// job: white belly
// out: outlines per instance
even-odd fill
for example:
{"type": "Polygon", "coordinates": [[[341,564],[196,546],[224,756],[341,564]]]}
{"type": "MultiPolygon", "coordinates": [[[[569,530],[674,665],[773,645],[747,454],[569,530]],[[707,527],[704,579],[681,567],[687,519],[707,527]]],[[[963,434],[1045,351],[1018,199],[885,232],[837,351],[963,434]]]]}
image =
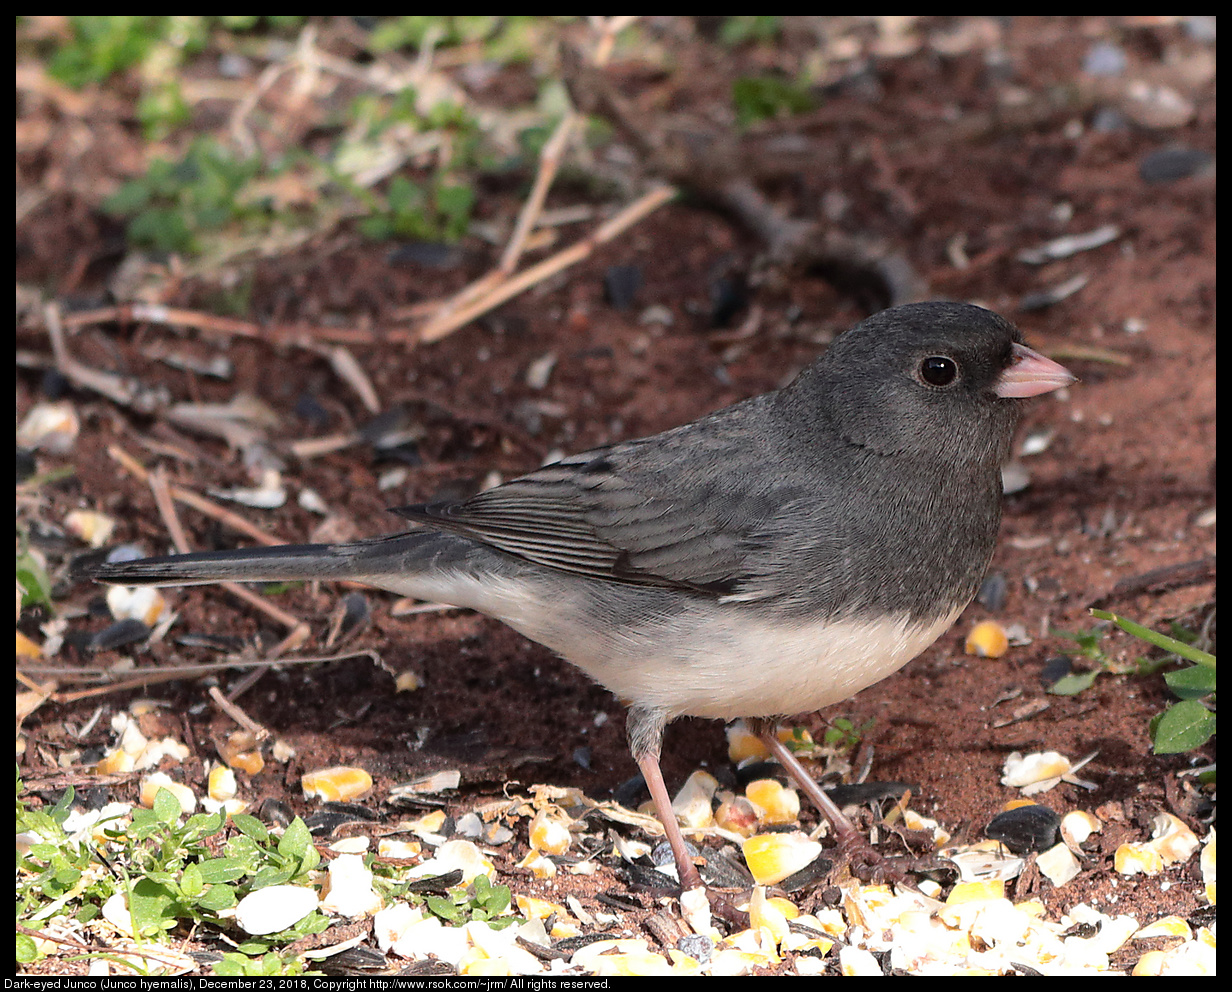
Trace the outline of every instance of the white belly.
{"type": "Polygon", "coordinates": [[[476,607],[556,651],[627,702],[662,710],[671,718],[686,715],[723,719],[805,713],[838,702],[890,675],[933,643],[956,619],[963,607],[931,624],[913,623],[902,617],[875,623],[851,620],[822,622],[772,620],[754,603],[695,601],[695,611],[629,622],[614,616],[597,619],[593,600],[587,609],[571,597],[541,595],[527,583],[485,580],[480,584],[465,576],[454,576],[449,588],[434,591],[445,601],[476,607]]]}

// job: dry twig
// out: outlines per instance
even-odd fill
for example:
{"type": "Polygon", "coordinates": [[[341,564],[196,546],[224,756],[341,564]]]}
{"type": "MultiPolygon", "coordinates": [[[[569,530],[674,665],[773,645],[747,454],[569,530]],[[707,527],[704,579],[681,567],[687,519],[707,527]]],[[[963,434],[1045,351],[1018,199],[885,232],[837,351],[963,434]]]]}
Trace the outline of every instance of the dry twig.
{"type": "MultiPolygon", "coordinates": [[[[191,550],[186,535],[174,509],[173,500],[187,503],[215,518],[239,529],[268,546],[284,543],[266,535],[236,515],[179,486],[171,486],[160,472],[151,472],[117,446],[111,446],[108,453],[128,470],[151,486],[158,507],[174,544],[182,554],[191,550]]],[[[258,609],[290,631],[288,637],[271,652],[273,656],[301,645],[310,633],[306,623],[240,584],[232,582],[219,583],[227,591],[258,609]]]]}
{"type": "MultiPolygon", "coordinates": [[[[566,149],[577,128],[581,116],[570,106],[542,150],[533,187],[521,209],[512,234],[497,267],[436,307],[431,317],[417,329],[417,341],[425,343],[437,341],[533,285],[587,257],[597,245],[609,240],[628,226],[674,196],[674,191],[654,190],[596,231],[592,236],[515,277],[514,273],[536,225],[542,217],[544,203],[566,149]]],[[[595,69],[603,67],[610,58],[617,34],[637,18],[629,15],[591,18],[597,37],[590,61],[595,69]]]]}

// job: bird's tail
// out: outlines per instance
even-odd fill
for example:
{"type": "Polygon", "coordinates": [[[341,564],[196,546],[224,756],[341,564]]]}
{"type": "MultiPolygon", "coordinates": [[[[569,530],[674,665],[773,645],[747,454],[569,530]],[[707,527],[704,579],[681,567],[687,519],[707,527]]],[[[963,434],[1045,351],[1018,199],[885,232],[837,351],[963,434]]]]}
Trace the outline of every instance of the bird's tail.
{"type": "Polygon", "coordinates": [[[193,553],[116,562],[82,564],[77,571],[83,577],[110,584],[133,585],[193,585],[224,581],[354,580],[363,582],[398,574],[412,576],[432,566],[446,564],[442,559],[457,558],[461,549],[456,538],[429,531],[415,532],[347,544],[289,545],[193,553]]]}

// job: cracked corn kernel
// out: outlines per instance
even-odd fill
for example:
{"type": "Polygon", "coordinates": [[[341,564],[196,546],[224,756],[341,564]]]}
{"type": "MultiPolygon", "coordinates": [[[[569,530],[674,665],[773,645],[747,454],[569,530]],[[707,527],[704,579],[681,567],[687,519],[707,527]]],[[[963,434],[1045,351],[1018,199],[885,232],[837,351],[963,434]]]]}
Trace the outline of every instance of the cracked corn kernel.
{"type": "Polygon", "coordinates": [[[189,787],[172,779],[164,773],[156,772],[143,779],[140,789],[140,800],[142,805],[147,808],[153,808],[156,795],[160,790],[165,790],[175,797],[185,815],[190,815],[196,809],[197,799],[195,795],[189,787]]]}
{"type": "Polygon", "coordinates": [[[737,720],[728,727],[726,732],[728,740],[728,756],[730,761],[737,765],[750,758],[761,759],[768,757],[768,752],[765,746],[758,737],[751,732],[743,721],[737,720]]]}
{"type": "Polygon", "coordinates": [[[65,528],[95,549],[106,545],[113,533],[116,523],[115,519],[105,514],[95,511],[78,509],[69,512],[65,518],[65,528]]]}
{"type": "Polygon", "coordinates": [[[1216,905],[1216,891],[1217,881],[1216,864],[1217,860],[1216,837],[1216,829],[1212,827],[1207,841],[1200,854],[1199,863],[1204,886],[1204,893],[1210,905],[1216,905]]]}
{"type": "MultiPolygon", "coordinates": [[[[767,899],[764,886],[756,886],[753,891],[748,910],[750,923],[753,928],[769,932],[776,946],[782,943],[789,933],[788,917],[780,904],[787,900],[767,899]]],[[[793,915],[798,915],[797,909],[793,915]]]]}
{"type": "Polygon", "coordinates": [[[753,836],[743,842],[742,849],[746,863],[757,884],[762,885],[774,884],[805,868],[820,855],[822,848],[820,843],[809,839],[803,832],[762,834],[753,836]]]}
{"type": "Polygon", "coordinates": [[[1084,810],[1075,810],[1065,815],[1061,821],[1060,828],[1061,835],[1065,842],[1075,851],[1094,833],[1102,831],[1103,823],[1093,814],[1084,810]]]}
{"type": "Polygon", "coordinates": [[[305,798],[317,798],[327,801],[347,801],[359,798],[365,795],[371,790],[373,783],[371,776],[363,768],[344,766],[338,766],[306,773],[301,780],[301,785],[305,798]]]}
{"type": "Polygon", "coordinates": [[[797,792],[784,786],[775,779],[761,779],[749,783],[745,791],[746,797],[761,813],[761,821],[768,825],[779,825],[795,823],[799,817],[800,801],[797,792]]]}
{"type": "Polygon", "coordinates": [[[415,691],[422,687],[423,681],[419,674],[412,670],[405,670],[398,673],[395,679],[395,689],[397,693],[415,691]]]}
{"type": "Polygon", "coordinates": [[[994,621],[984,621],[977,624],[969,633],[965,643],[965,652],[969,655],[988,658],[999,658],[1007,652],[1009,646],[1008,635],[1002,626],[994,621]]]}
{"type": "Polygon", "coordinates": [[[259,751],[247,751],[234,754],[228,763],[231,767],[243,771],[250,776],[254,776],[263,770],[265,762],[259,751]]]}
{"type": "Polygon", "coordinates": [[[558,871],[556,863],[540,852],[532,850],[517,864],[518,867],[530,870],[536,877],[541,879],[554,878],[558,871]]]}
{"type": "MultiPolygon", "coordinates": [[[[744,720],[737,720],[728,726],[726,733],[728,741],[728,756],[731,763],[738,765],[749,759],[763,760],[770,756],[763,742],[750,731],[744,720]]],[[[799,746],[812,747],[814,742],[809,732],[802,728],[784,726],[777,729],[776,736],[780,741],[790,747],[794,745],[799,746]]]]}
{"type": "Polygon", "coordinates": [[[1143,927],[1133,934],[1133,939],[1143,939],[1155,937],[1180,937],[1187,940],[1193,938],[1193,932],[1188,923],[1182,917],[1172,915],[1160,919],[1143,927]]]}
{"type": "Polygon", "coordinates": [[[756,833],[758,824],[758,815],[752,803],[744,797],[733,797],[722,802],[714,813],[714,819],[716,826],[747,838],[756,833]]]}
{"type": "Polygon", "coordinates": [[[341,853],[329,863],[325,880],[321,892],[321,910],[329,914],[353,918],[371,916],[383,908],[383,898],[372,888],[373,872],[364,865],[363,855],[358,853],[341,853]]]}
{"type": "Polygon", "coordinates": [[[104,775],[125,773],[133,770],[135,766],[135,757],[120,747],[107,752],[104,756],[95,766],[95,773],[104,775]]]}
{"type": "Polygon", "coordinates": [[[1162,856],[1148,844],[1133,842],[1122,844],[1114,853],[1114,866],[1117,872],[1124,875],[1144,874],[1149,876],[1158,874],[1164,870],[1164,862],[1162,856]]]}
{"type": "Polygon", "coordinates": [[[167,609],[166,599],[157,588],[152,586],[130,587],[116,585],[109,588],[105,597],[110,612],[115,620],[138,619],[150,627],[155,626],[163,616],[167,609]]]}
{"type": "Polygon", "coordinates": [[[1081,869],[1080,864],[1074,854],[1065,843],[1059,843],[1048,850],[1041,853],[1037,856],[1036,863],[1039,870],[1046,877],[1058,888],[1064,885],[1078,875],[1081,869]]]}
{"type": "Polygon", "coordinates": [[[546,919],[554,915],[563,918],[569,918],[570,914],[567,908],[562,905],[531,896],[517,894],[514,898],[519,913],[528,920],[535,919],[546,919]]]}
{"type": "Polygon", "coordinates": [[[471,948],[463,956],[458,965],[458,974],[465,976],[498,977],[508,977],[514,974],[510,962],[498,957],[491,957],[479,948],[471,948]]]}
{"type": "Polygon", "coordinates": [[[1169,813],[1162,813],[1154,818],[1152,825],[1152,839],[1149,844],[1161,857],[1165,865],[1186,861],[1201,846],[1198,838],[1186,824],[1174,815],[1169,813]]]}
{"type": "Polygon", "coordinates": [[[718,787],[718,782],[713,776],[706,772],[698,770],[692,773],[672,801],[672,809],[681,825],[685,830],[704,830],[714,824],[713,807],[713,798],[718,787]]]}
{"type": "Polygon", "coordinates": [[[559,817],[551,816],[543,809],[536,813],[531,822],[529,830],[529,839],[531,847],[535,850],[550,855],[561,855],[567,852],[572,842],[572,836],[568,827],[559,817]]]}
{"type": "Polygon", "coordinates": [[[219,755],[228,767],[242,771],[251,776],[258,774],[264,768],[264,760],[259,750],[259,743],[255,734],[246,730],[240,730],[229,735],[219,747],[219,755]]]}
{"type": "Polygon", "coordinates": [[[211,769],[208,778],[208,787],[207,791],[210,798],[221,801],[234,798],[237,794],[238,788],[234,772],[228,767],[224,765],[219,765],[211,769]]]}
{"type": "Polygon", "coordinates": [[[422,850],[422,845],[416,841],[405,841],[383,838],[378,841],[378,856],[382,858],[401,860],[409,860],[418,856],[422,850]]]}
{"type": "Polygon", "coordinates": [[[1165,952],[1160,950],[1151,950],[1141,956],[1131,972],[1134,977],[1149,976],[1161,976],[1166,958],[1165,952]]]}
{"type": "Polygon", "coordinates": [[[954,887],[946,901],[946,905],[955,905],[966,902],[1004,898],[1005,891],[1003,879],[993,879],[989,880],[957,883],[954,887]]]}
{"type": "Polygon", "coordinates": [[[414,877],[424,877],[445,874],[456,869],[463,873],[463,884],[469,884],[480,875],[484,875],[490,880],[494,879],[496,874],[494,864],[486,858],[478,846],[467,840],[450,840],[438,846],[433,857],[409,872],[414,877]]]}

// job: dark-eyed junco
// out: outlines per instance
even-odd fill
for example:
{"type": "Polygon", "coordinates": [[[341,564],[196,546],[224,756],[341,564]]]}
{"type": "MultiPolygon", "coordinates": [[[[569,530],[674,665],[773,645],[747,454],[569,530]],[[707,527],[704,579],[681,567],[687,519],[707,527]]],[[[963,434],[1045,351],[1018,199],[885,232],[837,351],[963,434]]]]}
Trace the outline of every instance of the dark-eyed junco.
{"type": "Polygon", "coordinates": [[[1000,517],[1001,471],[1024,398],[1055,390],[1075,380],[1063,367],[1024,346],[1012,324],[988,310],[962,303],[921,303],[888,309],[854,326],[789,385],[660,434],[572,456],[463,501],[412,506],[395,511],[419,525],[408,533],[343,545],[292,546],[191,554],[102,565],[93,576],[109,583],[189,584],[228,580],[346,579],[491,615],[552,649],[629,702],[628,739],[668,835],[683,890],[702,885],[676,822],[658,763],[664,728],[675,717],[750,718],[764,741],[835,827],[841,843],[859,847],[857,831],[773,734],[773,717],[808,712],[847,698],[900,668],[945,631],[974,596],[993,552],[1000,517]]]}

